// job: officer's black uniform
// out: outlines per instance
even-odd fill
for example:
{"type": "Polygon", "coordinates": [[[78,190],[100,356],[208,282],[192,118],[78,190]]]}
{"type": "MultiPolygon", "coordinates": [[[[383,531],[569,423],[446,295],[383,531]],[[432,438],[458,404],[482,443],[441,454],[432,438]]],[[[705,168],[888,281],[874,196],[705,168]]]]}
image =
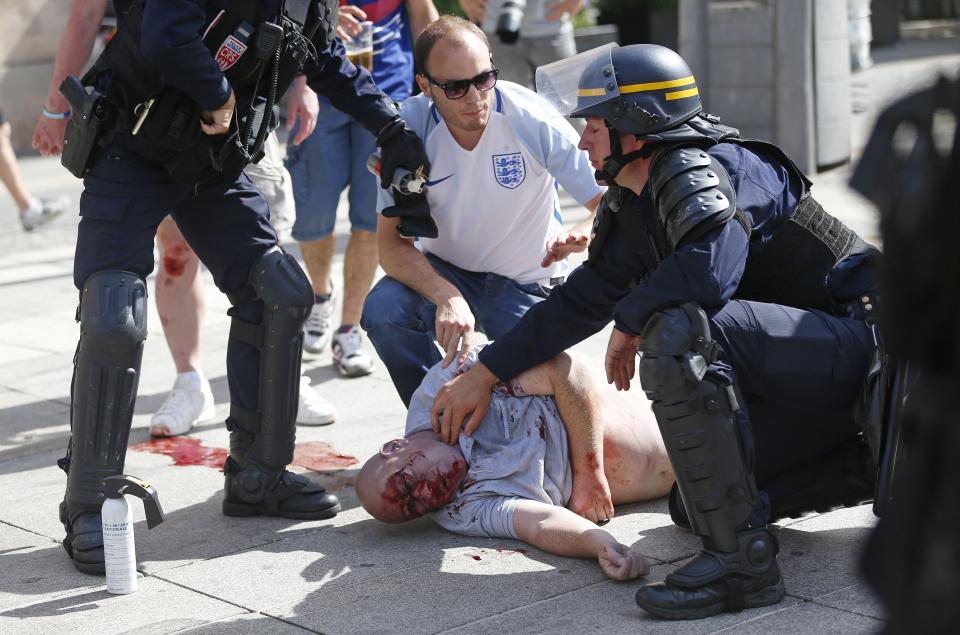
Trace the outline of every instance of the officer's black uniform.
{"type": "Polygon", "coordinates": [[[482,351],[479,359],[499,378],[509,379],[602,329],[613,317],[617,329],[640,338],[639,382],[651,400],[683,501],[673,500],[674,515],[703,539],[703,553],[667,577],[666,582],[640,588],[636,602],[656,616],[687,619],[778,602],[786,593],[776,560],[777,542],[765,527],[772,511],[799,511],[796,506],[844,502],[849,496],[871,494],[869,454],[858,445],[853,412],[876,344],[862,315],[874,286],[878,252],[825,212],[809,194],[810,182],[780,150],[770,144],[741,140],[736,130],[718,125],[716,118],[702,114],[692,73],[679,55],[660,46],[638,45],[616,49],[591,63],[582,74],[575,116],[604,118],[610,130],[612,153],[599,175],[609,183],[632,160],[652,154],[648,182],[639,196],[613,185],[598,212],[589,259],[544,301],[532,308],[512,331],[482,351]],[[863,466],[869,474],[864,492],[852,492],[842,477],[799,501],[797,484],[812,464],[834,467],[852,454],[858,477],[863,466]],[[625,156],[618,145],[621,132],[648,141],[640,151],[625,156]]]}
{"type": "Polygon", "coordinates": [[[170,213],[218,286],[230,298],[232,323],[227,354],[231,409],[227,424],[231,434],[223,512],[235,516],[266,514],[302,519],[333,517],[341,508],[335,496],[284,469],[293,457],[302,325],[313,303],[312,287],[295,260],[278,248],[266,202],[241,169],[255,159],[270,126],[260,125],[301,65],[310,86],[379,135],[384,154],[384,178],[389,180],[398,161],[413,171],[429,167],[418,138],[403,127],[393,103],[376,88],[366,70],[354,67],[333,37],[336,2],[259,1],[137,0],[122,7],[118,34],[84,81],[107,96],[96,112],[103,115],[99,153],[78,169],[86,171],[73,279],[82,296],[78,313],[81,329],[72,388],[71,444],[62,465],[69,475],[61,515],[67,534],[63,544],[81,571],[103,572],[99,509],[103,501],[102,478],[122,471],[135,399],[146,327],[147,295],[144,280],[153,269],[153,240],[158,223],[170,213]],[[215,110],[226,102],[232,87],[238,102],[232,134],[209,138],[199,130],[201,110],[215,110]]]}

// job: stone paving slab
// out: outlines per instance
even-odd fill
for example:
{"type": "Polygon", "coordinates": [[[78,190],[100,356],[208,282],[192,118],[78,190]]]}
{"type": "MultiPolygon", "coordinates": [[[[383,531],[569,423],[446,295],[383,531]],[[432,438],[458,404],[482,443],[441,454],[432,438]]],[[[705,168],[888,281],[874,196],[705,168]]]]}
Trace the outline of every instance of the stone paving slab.
{"type": "Polygon", "coordinates": [[[124,595],[114,595],[107,593],[103,585],[72,590],[69,594],[0,612],[0,631],[8,635],[62,632],[95,633],[131,632],[141,630],[152,634],[173,633],[192,627],[246,613],[244,609],[151,577],[140,578],[138,593],[124,595]]]}
{"type": "MultiPolygon", "coordinates": [[[[776,606],[750,609],[738,614],[727,614],[703,620],[684,622],[656,620],[644,613],[635,603],[634,596],[639,585],[638,581],[622,582],[603,580],[566,593],[559,592],[540,602],[470,622],[444,632],[490,634],[521,632],[543,634],[573,632],[602,633],[610,635],[644,633],[712,633],[727,628],[739,629],[743,624],[800,603],[798,598],[788,597],[776,606]]],[[[660,581],[674,569],[673,565],[654,566],[645,580],[652,582],[660,581]]]]}

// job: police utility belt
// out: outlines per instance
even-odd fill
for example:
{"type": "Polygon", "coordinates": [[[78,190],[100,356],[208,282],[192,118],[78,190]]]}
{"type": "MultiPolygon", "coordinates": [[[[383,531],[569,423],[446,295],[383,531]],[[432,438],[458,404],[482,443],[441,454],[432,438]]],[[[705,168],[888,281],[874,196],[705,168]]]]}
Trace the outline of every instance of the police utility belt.
{"type": "Polygon", "coordinates": [[[92,166],[99,150],[116,139],[148,159],[162,165],[173,180],[197,188],[218,182],[231,182],[248,164],[261,160],[263,144],[280,119],[277,104],[296,74],[334,40],[337,18],[337,0],[283,0],[281,15],[263,16],[260,0],[236,0],[212,19],[202,38],[234,91],[237,106],[227,135],[205,135],[200,126],[202,110],[186,93],[168,84],[158,69],[139,52],[145,0],[136,0],[120,19],[117,33],[82,81],[68,76],[60,87],[75,114],[66,127],[62,165],[81,179],[92,166]]]}

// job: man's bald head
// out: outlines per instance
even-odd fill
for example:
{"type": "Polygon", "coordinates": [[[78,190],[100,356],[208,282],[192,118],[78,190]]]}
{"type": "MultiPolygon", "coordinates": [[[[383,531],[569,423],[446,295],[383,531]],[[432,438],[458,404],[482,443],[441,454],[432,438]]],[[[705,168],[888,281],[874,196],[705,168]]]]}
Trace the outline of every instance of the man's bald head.
{"type": "Polygon", "coordinates": [[[397,523],[408,521],[445,506],[455,497],[459,485],[466,473],[467,467],[459,448],[443,443],[437,433],[430,430],[412,434],[408,437],[389,441],[382,446],[381,450],[365,463],[358,474],[356,485],[357,496],[363,508],[375,518],[384,522],[397,523]]]}

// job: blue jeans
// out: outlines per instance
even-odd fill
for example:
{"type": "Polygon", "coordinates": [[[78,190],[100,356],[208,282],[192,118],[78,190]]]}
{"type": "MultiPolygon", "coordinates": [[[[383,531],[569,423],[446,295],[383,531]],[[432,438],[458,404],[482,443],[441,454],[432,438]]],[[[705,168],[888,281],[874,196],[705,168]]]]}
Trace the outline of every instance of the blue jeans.
{"type": "MultiPolygon", "coordinates": [[[[443,358],[435,343],[435,326],[436,306],[423,296],[392,278],[384,276],[367,296],[363,309],[361,323],[387,369],[405,406],[409,405],[410,399],[429,369],[443,358]]],[[[457,287],[466,300],[474,316],[476,330],[483,332],[490,339],[496,339],[511,329],[529,308],[546,297],[550,291],[538,283],[520,284],[506,277],[491,273],[473,272],[461,269],[428,253],[427,257],[436,272],[457,287]]]]}
{"type": "MultiPolygon", "coordinates": [[[[291,236],[299,242],[316,241],[330,235],[334,230],[340,194],[349,185],[349,215],[352,230],[375,232],[377,223],[377,194],[379,186],[376,178],[367,170],[366,161],[370,154],[376,150],[376,141],[373,135],[352,118],[323,100],[314,132],[298,146],[287,144],[286,168],[290,172],[296,207],[296,219],[291,236]]],[[[296,134],[296,128],[291,134],[292,139],[296,134]]]]}

